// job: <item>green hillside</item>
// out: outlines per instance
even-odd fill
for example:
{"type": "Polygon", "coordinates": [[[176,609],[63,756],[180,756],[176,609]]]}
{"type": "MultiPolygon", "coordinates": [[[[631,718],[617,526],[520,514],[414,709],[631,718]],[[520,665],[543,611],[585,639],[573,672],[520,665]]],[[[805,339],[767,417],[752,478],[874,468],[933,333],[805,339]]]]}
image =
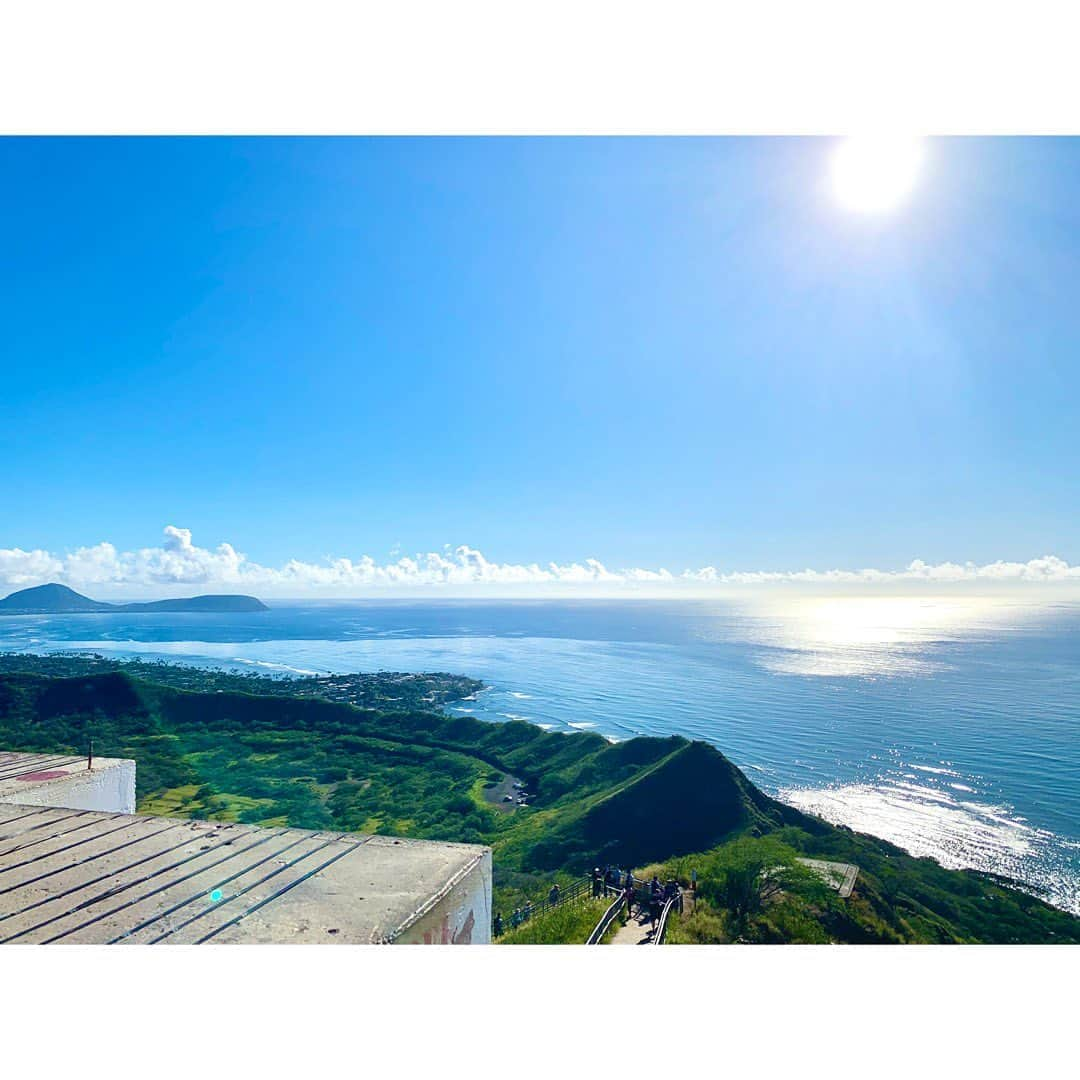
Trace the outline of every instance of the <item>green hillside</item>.
{"type": "Polygon", "coordinates": [[[523,722],[494,724],[417,709],[393,712],[304,697],[226,691],[198,692],[133,678],[128,671],[102,671],[66,678],[14,670],[11,657],[0,677],[0,748],[83,753],[92,735],[97,753],[136,759],[139,811],[267,824],[363,831],[490,844],[495,852],[496,904],[505,911],[545,894],[552,877],[568,878],[607,861],[640,868],[652,862],[685,879],[696,866],[709,893],[694,917],[673,928],[673,938],[685,940],[960,941],[1080,941],[1080,920],[976,873],[945,870],[931,860],[912,858],[891,845],[811,818],[763,794],[714,747],[680,738],[639,738],[612,745],[596,734],[553,734],[523,722]],[[764,838],[782,846],[773,853],[855,862],[861,870],[854,896],[842,902],[811,889],[802,902],[795,894],[735,928],[725,919],[723,877],[730,844],[764,838]],[[510,776],[521,781],[533,797],[529,806],[507,807],[489,795],[510,776]]]}

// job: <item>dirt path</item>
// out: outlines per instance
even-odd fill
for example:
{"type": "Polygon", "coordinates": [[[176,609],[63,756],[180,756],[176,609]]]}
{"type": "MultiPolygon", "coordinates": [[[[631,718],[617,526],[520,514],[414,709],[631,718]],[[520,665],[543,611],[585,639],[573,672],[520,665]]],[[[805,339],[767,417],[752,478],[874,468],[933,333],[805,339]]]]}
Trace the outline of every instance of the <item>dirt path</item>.
{"type": "Polygon", "coordinates": [[[626,924],[621,926],[609,943],[615,945],[640,945],[652,943],[652,928],[647,915],[636,911],[633,916],[626,924]]]}
{"type": "MultiPolygon", "coordinates": [[[[651,944],[653,933],[652,926],[646,913],[635,910],[634,916],[625,925],[621,925],[615,935],[609,940],[607,944],[626,945],[640,945],[651,944]]],[[[684,893],[684,912],[688,914],[694,910],[694,894],[687,889],[684,893]]]]}

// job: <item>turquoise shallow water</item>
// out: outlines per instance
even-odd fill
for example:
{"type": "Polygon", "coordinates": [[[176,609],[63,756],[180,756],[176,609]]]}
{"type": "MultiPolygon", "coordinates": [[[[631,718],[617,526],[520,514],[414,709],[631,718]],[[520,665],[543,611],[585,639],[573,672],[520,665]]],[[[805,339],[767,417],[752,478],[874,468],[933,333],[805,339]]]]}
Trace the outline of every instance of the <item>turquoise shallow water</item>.
{"type": "Polygon", "coordinates": [[[838,822],[891,839],[916,854],[930,854],[949,866],[971,866],[1015,877],[1054,902],[1080,913],[1080,604],[1054,601],[802,598],[767,602],[388,602],[327,605],[277,603],[270,612],[244,615],[95,615],[0,618],[0,649],[44,651],[73,648],[271,671],[444,670],[480,677],[489,688],[452,708],[494,721],[518,717],[557,731],[594,730],[614,739],[675,732],[715,743],[767,791],[838,822]]]}

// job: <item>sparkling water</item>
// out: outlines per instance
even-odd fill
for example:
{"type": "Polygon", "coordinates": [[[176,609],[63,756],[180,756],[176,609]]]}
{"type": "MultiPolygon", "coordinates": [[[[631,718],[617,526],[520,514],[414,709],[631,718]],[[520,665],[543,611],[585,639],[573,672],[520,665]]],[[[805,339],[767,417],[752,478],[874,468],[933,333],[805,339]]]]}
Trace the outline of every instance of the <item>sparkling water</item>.
{"type": "Polygon", "coordinates": [[[592,730],[612,739],[676,733],[713,742],[766,791],[833,821],[892,840],[915,854],[931,855],[947,866],[980,868],[1021,880],[1051,901],[1080,914],[1080,603],[1008,599],[800,598],[737,601],[582,601],[275,603],[271,611],[247,614],[98,614],[0,618],[0,649],[38,652],[75,649],[273,672],[447,671],[481,678],[489,688],[450,709],[489,720],[524,719],[552,731],[592,730]]]}

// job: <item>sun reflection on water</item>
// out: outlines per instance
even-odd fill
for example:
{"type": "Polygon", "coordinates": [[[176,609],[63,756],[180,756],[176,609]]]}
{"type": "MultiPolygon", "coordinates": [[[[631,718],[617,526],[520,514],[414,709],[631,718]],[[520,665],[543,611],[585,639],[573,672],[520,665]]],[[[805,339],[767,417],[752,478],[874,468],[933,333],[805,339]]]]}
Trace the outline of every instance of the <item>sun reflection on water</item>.
{"type": "Polygon", "coordinates": [[[932,598],[891,596],[810,598],[759,603],[749,610],[749,640],[763,648],[757,660],[765,669],[780,674],[820,676],[880,676],[925,675],[944,669],[948,661],[931,653],[932,646],[962,636],[969,641],[980,632],[998,628],[1022,616],[1024,606],[989,598],[932,598]]]}

